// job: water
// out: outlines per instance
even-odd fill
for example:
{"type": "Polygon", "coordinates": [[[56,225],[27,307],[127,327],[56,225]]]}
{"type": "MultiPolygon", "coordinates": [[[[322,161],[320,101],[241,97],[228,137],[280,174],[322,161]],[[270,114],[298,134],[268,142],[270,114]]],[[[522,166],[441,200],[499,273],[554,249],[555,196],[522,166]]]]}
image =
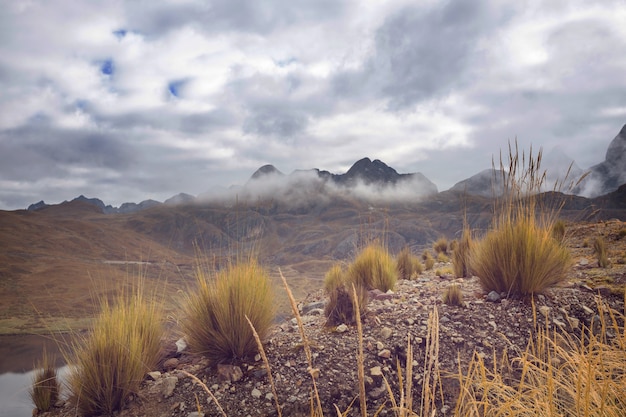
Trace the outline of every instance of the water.
{"type": "MultiPolygon", "coordinates": [[[[28,392],[32,381],[34,364],[41,360],[44,347],[48,353],[57,356],[56,366],[60,368],[63,364],[62,357],[57,343],[51,336],[27,335],[18,336],[0,336],[0,417],[31,417],[34,406],[30,400],[28,392]]],[[[60,376],[65,372],[66,368],[59,369],[60,376]]]]}

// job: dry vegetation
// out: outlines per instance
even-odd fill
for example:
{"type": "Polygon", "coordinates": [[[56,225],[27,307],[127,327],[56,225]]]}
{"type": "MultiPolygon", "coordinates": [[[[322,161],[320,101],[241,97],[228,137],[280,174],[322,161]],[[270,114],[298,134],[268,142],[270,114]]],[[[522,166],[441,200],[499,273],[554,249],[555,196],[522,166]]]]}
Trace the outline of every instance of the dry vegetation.
{"type": "Polygon", "coordinates": [[[122,291],[113,304],[106,299],[101,300],[101,311],[90,332],[85,335],[76,335],[75,340],[65,357],[70,369],[67,381],[70,402],[77,413],[84,416],[103,415],[111,415],[122,408],[130,395],[138,392],[140,383],[147,372],[155,368],[161,348],[162,328],[162,312],[157,301],[149,298],[144,294],[142,284],[132,289],[122,291]]]}
{"type": "MultiPolygon", "coordinates": [[[[270,274],[253,257],[214,269],[197,268],[195,287],[185,296],[177,324],[189,344],[192,357],[203,358],[179,372],[200,385],[212,400],[201,404],[196,393],[195,402],[199,414],[208,408],[227,414],[206,381],[216,364],[233,363],[253,372],[252,359],[258,351],[265,367],[261,375],[271,384],[272,396],[265,397],[281,417],[292,397],[280,398],[280,384],[289,381],[298,387],[310,387],[306,414],[312,416],[335,415],[458,416],[596,415],[624,416],[626,392],[626,332],[623,313],[605,303],[600,295],[591,322],[577,324],[565,313],[567,324],[550,317],[550,308],[544,305],[537,315],[533,297],[546,297],[543,293],[566,280],[572,265],[572,253],[566,246],[565,225],[556,221],[559,208],[542,207],[535,197],[545,178],[540,169],[541,153],[527,157],[510,148],[507,175],[503,179],[505,194],[496,204],[492,227],[478,240],[467,226],[455,246],[442,238],[431,246],[437,255],[437,281],[446,283],[426,321],[416,323],[412,316],[401,319],[420,332],[419,338],[407,331],[406,348],[393,347],[394,354],[379,341],[366,339],[362,321],[366,319],[371,327],[381,323],[378,316],[366,317],[369,295],[391,297],[398,278],[411,279],[422,273],[420,260],[405,248],[395,261],[385,247],[374,243],[363,248],[345,269],[338,263],[327,271],[324,281],[326,325],[355,324],[355,328],[342,327],[356,341],[353,398],[342,398],[342,392],[322,397],[323,371],[317,365],[318,349],[284,276],[280,273],[297,327],[297,343],[283,347],[279,342],[271,348],[289,357],[286,365],[270,361],[265,349],[275,311],[270,274]],[[508,344],[497,352],[486,335],[471,345],[475,350],[471,360],[464,362],[458,349],[458,373],[444,373],[440,364],[440,329],[458,324],[470,309],[461,286],[474,273],[483,290],[515,295],[521,306],[532,302],[532,328],[525,347],[508,344]],[[306,373],[289,380],[285,375],[301,365],[293,359],[294,349],[303,354],[306,373]],[[385,366],[366,369],[366,349],[378,360],[386,360],[385,366]],[[450,249],[457,281],[447,284],[448,254],[450,249]],[[384,388],[383,398],[375,396],[377,406],[372,406],[372,389],[384,388]],[[477,344],[493,348],[491,357],[478,352],[477,344]],[[439,312],[454,311],[455,322],[447,316],[440,322],[439,312]],[[375,388],[374,368],[383,383],[375,388]],[[416,345],[423,356],[413,356],[416,345]],[[388,380],[386,375],[394,375],[397,380],[388,380]]],[[[139,289],[121,292],[115,302],[103,299],[91,332],[78,338],[67,358],[71,368],[68,385],[72,412],[87,416],[118,413],[139,390],[145,373],[156,368],[162,335],[161,309],[139,289]]],[[[530,326],[524,307],[506,313],[513,301],[508,298],[504,304],[490,306],[489,320],[475,310],[470,320],[488,320],[494,330],[508,323],[496,323],[494,312],[530,326]]],[[[599,266],[608,267],[610,254],[600,236],[593,243],[599,266]]],[[[401,293],[396,304],[383,297],[376,314],[383,314],[389,306],[401,311],[408,302],[401,293]]],[[[42,398],[41,409],[45,406],[45,392],[36,390],[52,377],[38,376],[33,386],[33,400],[42,398]]],[[[256,412],[245,397],[238,397],[232,409],[251,413],[256,412]]],[[[426,279],[411,280],[417,295],[433,296],[424,289],[426,279]]],[[[436,261],[427,249],[422,255],[426,270],[432,270],[436,261]]],[[[460,334],[454,334],[448,347],[467,342],[460,334]]],[[[186,412],[180,403],[166,411],[176,416],[186,412]]],[[[483,296],[472,294],[475,309],[484,306],[483,296]]],[[[616,286],[625,302],[626,294],[623,283],[616,286]]],[[[228,393],[238,393],[238,385],[228,385],[228,393]]],[[[504,340],[517,334],[502,330],[504,340]]],[[[326,334],[338,332],[338,328],[325,329],[326,334]]],[[[251,380],[248,389],[262,384],[251,380]]],[[[345,345],[345,341],[335,337],[334,342],[345,345]]],[[[285,357],[273,356],[277,361],[285,361],[285,357]]],[[[345,358],[330,358],[337,363],[345,358]]],[[[160,411],[158,405],[147,409],[160,411]]],[[[613,239],[623,238],[620,231],[613,239]]]]}

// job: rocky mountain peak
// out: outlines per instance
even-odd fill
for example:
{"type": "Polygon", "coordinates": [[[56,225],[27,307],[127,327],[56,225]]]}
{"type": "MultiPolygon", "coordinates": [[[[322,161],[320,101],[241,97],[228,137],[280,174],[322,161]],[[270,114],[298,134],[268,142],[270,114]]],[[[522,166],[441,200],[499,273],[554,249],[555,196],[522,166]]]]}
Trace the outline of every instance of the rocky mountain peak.
{"type": "Polygon", "coordinates": [[[272,175],[284,176],[284,174],[271,164],[268,164],[261,167],[254,172],[251,178],[252,179],[258,179],[265,176],[272,175]]]}
{"type": "Polygon", "coordinates": [[[346,173],[344,176],[344,181],[352,182],[358,179],[363,180],[366,184],[377,183],[385,184],[390,183],[396,183],[401,176],[396,170],[390,167],[383,162],[377,159],[373,161],[368,158],[364,158],[353,164],[353,165],[346,173]]]}

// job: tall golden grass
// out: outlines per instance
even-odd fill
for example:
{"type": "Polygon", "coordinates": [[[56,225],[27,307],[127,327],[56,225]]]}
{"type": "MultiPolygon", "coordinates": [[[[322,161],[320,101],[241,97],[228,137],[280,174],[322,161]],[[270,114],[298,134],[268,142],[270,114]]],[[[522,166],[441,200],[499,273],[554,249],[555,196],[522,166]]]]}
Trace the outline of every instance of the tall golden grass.
{"type": "Polygon", "coordinates": [[[552,228],[561,207],[546,207],[539,204],[537,194],[542,191],[545,180],[545,172],[541,171],[542,151],[534,157],[532,147],[527,159],[525,153],[520,154],[516,142],[514,150],[509,144],[509,162],[507,167],[500,160],[504,194],[497,202],[493,227],[481,241],[477,242],[470,258],[471,271],[478,276],[481,285],[486,292],[492,290],[514,294],[532,294],[565,280],[566,273],[571,263],[569,252],[562,242],[553,237],[552,228]]]}
{"type": "Polygon", "coordinates": [[[60,385],[57,376],[57,371],[55,365],[55,358],[44,349],[41,360],[37,363],[33,377],[31,386],[29,390],[29,395],[33,403],[39,412],[45,412],[50,410],[59,399],[60,385]]]}
{"type": "Polygon", "coordinates": [[[410,248],[406,247],[400,251],[396,257],[396,266],[398,274],[400,279],[406,280],[411,279],[414,273],[421,273],[420,267],[421,267],[418,257],[412,254],[410,248]]]}
{"type": "Polygon", "coordinates": [[[397,280],[397,275],[396,266],[393,258],[385,248],[378,244],[373,243],[364,248],[349,267],[347,273],[348,277],[348,281],[353,283],[358,287],[362,287],[368,289],[378,289],[385,292],[394,288],[397,280]]]}
{"type": "Polygon", "coordinates": [[[513,361],[513,370],[520,376],[512,383],[503,376],[511,372],[498,367],[495,358],[493,368],[487,367],[480,356],[475,355],[466,374],[459,373],[461,388],[455,411],[456,416],[591,416],[624,417],[626,408],[626,375],[624,368],[626,361],[626,329],[624,325],[624,315],[614,311],[600,301],[598,305],[599,325],[583,329],[581,336],[551,332],[548,328],[548,321],[529,342],[525,352],[513,361]]]}
{"type": "Polygon", "coordinates": [[[606,242],[602,236],[597,236],[593,243],[593,249],[598,261],[598,265],[602,268],[606,268],[609,267],[610,263],[608,256],[608,254],[606,242]]]}
{"type": "Polygon", "coordinates": [[[454,274],[458,277],[468,277],[472,275],[469,265],[470,263],[470,256],[474,245],[474,241],[468,226],[464,226],[462,235],[453,252],[452,259],[454,274]]]}
{"type": "Polygon", "coordinates": [[[70,395],[69,399],[80,415],[87,416],[106,414],[111,415],[122,408],[130,394],[136,393],[146,372],[154,369],[159,358],[160,346],[162,334],[162,310],[158,303],[143,294],[143,285],[139,284],[131,290],[122,290],[114,301],[110,302],[106,299],[101,300],[101,311],[96,319],[90,332],[83,336],[77,335],[66,358],[69,368],[67,383],[70,395]]]}
{"type": "Polygon", "coordinates": [[[241,359],[256,353],[256,344],[254,336],[246,320],[247,316],[262,339],[266,336],[274,318],[275,312],[274,297],[269,272],[257,263],[256,259],[250,258],[228,266],[223,270],[210,274],[199,266],[196,272],[196,287],[186,295],[183,307],[183,316],[180,325],[191,349],[206,356],[209,361],[214,364],[233,359],[241,359]]]}

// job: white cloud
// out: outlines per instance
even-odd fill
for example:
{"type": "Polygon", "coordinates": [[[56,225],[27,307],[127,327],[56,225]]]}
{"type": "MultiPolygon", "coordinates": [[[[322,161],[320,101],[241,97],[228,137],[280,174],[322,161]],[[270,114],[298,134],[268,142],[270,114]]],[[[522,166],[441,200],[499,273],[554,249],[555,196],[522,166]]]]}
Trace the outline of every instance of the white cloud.
{"type": "Polygon", "coordinates": [[[129,199],[164,198],[182,191],[198,194],[211,187],[244,181],[260,164],[273,163],[290,169],[318,167],[340,173],[361,157],[378,158],[398,169],[423,172],[442,189],[491,165],[490,157],[517,135],[522,145],[561,147],[584,168],[602,161],[608,143],[626,121],[626,55],[619,53],[626,48],[626,6],[621,2],[527,2],[518,4],[487,1],[374,2],[321,0],[256,2],[252,0],[124,1],[0,1],[0,148],[13,153],[0,167],[0,176],[11,183],[0,191],[1,210],[23,207],[42,191],[42,180],[58,183],[46,196],[54,201],[82,193],[110,199],[107,203],[118,205],[129,199]],[[47,145],[54,153],[41,151],[47,145]],[[76,182],[78,175],[89,181],[76,182]]]}

